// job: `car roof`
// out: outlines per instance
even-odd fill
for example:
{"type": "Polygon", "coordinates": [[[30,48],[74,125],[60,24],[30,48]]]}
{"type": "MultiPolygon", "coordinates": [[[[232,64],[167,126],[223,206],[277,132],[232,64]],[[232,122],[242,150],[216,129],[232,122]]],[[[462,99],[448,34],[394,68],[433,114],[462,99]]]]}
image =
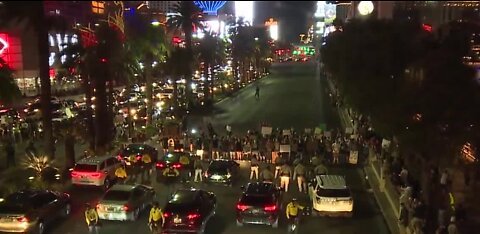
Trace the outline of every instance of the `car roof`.
{"type": "Polygon", "coordinates": [[[345,189],[347,188],[346,184],[345,177],[340,175],[317,175],[316,178],[317,182],[321,188],[330,189],[345,189]]]}
{"type": "Polygon", "coordinates": [[[178,193],[181,197],[181,198],[185,198],[186,197],[190,199],[186,201],[184,200],[181,201],[184,202],[191,202],[195,201],[197,197],[201,190],[193,188],[190,189],[180,189],[174,192],[172,196],[168,201],[168,203],[172,203],[170,202],[175,201],[175,197],[176,197],[178,193]]]}
{"type": "Polygon", "coordinates": [[[120,184],[116,184],[112,186],[109,190],[110,191],[130,191],[136,188],[137,187],[139,187],[139,185],[134,185],[120,184]]]}
{"type": "Polygon", "coordinates": [[[245,191],[246,194],[262,194],[267,195],[267,194],[272,192],[275,191],[275,187],[272,183],[258,182],[252,182],[254,183],[249,183],[246,188],[245,191]]]}
{"type": "Polygon", "coordinates": [[[78,161],[77,164],[81,164],[96,165],[104,161],[109,158],[115,158],[112,156],[94,156],[96,157],[92,157],[84,158],[78,161]]]}

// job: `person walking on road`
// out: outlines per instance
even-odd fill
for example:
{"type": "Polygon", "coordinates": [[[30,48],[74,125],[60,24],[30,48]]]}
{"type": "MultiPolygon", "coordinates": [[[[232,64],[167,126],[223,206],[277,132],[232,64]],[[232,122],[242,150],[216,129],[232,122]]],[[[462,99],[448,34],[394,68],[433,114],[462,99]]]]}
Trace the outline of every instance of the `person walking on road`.
{"type": "Polygon", "coordinates": [[[339,163],[340,149],[340,144],[335,141],[332,145],[333,164],[337,164],[339,163]]]}
{"type": "Polygon", "coordinates": [[[306,186],[305,172],[306,172],[305,168],[301,162],[300,161],[294,169],[294,173],[293,177],[297,179],[297,181],[298,189],[300,193],[305,192],[307,191],[306,186]]]}
{"type": "Polygon", "coordinates": [[[120,184],[124,184],[127,179],[127,175],[126,170],[124,165],[122,163],[122,166],[117,168],[115,171],[115,175],[117,179],[117,180],[120,184]]]}
{"type": "Polygon", "coordinates": [[[262,170],[259,175],[260,179],[265,182],[273,182],[274,178],[274,174],[271,172],[270,167],[271,166],[268,166],[262,170]]]}
{"type": "Polygon", "coordinates": [[[89,233],[93,233],[98,234],[99,232],[99,217],[97,212],[96,209],[89,204],[87,202],[86,206],[85,215],[84,213],[86,223],[88,227],[89,231],[89,233]]]}
{"type": "Polygon", "coordinates": [[[194,182],[198,182],[198,181],[202,182],[203,178],[202,177],[203,168],[202,161],[201,162],[200,158],[196,158],[194,162],[194,167],[195,171],[194,182]],[[197,179],[198,178],[200,179],[197,179]]]}
{"type": "Polygon", "coordinates": [[[260,96],[260,89],[258,85],[257,84],[255,92],[255,96],[256,100],[259,100],[260,96]]]}
{"type": "Polygon", "coordinates": [[[288,192],[288,188],[291,175],[292,175],[292,171],[290,166],[286,163],[284,163],[280,170],[280,186],[286,191],[284,192],[288,192]]]}
{"type": "Polygon", "coordinates": [[[258,180],[259,177],[258,176],[259,163],[257,159],[257,156],[254,154],[251,159],[250,172],[250,180],[252,180],[255,175],[255,179],[258,180]]]}

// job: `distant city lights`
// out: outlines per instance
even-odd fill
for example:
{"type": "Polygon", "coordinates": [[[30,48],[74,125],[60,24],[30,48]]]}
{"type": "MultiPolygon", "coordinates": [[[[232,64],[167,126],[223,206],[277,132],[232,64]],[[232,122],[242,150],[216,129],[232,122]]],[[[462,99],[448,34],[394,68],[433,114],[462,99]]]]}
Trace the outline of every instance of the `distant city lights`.
{"type": "Polygon", "coordinates": [[[235,15],[236,19],[243,18],[245,23],[252,25],[254,20],[254,2],[252,1],[235,1],[235,15]]]}

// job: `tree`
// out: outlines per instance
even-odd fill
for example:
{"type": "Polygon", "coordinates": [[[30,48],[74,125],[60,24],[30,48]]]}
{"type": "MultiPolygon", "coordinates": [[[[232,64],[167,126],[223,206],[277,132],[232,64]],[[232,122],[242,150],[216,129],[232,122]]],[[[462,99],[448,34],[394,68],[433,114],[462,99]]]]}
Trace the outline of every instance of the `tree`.
{"type": "Polygon", "coordinates": [[[164,63],[169,51],[169,45],[164,28],[152,25],[146,18],[137,17],[139,18],[132,20],[135,24],[127,28],[127,35],[130,35],[131,44],[139,60],[143,61],[145,71],[147,106],[147,127],[152,127],[153,102],[153,96],[152,92],[153,86],[152,65],[154,62],[159,63],[164,63]]]}
{"type": "Polygon", "coordinates": [[[0,17],[3,27],[17,23],[24,22],[35,31],[37,35],[36,42],[38,51],[39,73],[41,88],[41,94],[40,98],[42,110],[42,118],[44,133],[44,137],[46,154],[53,158],[55,157],[52,127],[51,96],[51,86],[49,72],[49,66],[48,61],[49,53],[48,30],[54,28],[64,31],[66,27],[65,21],[57,16],[45,16],[44,1],[32,1],[28,2],[28,7],[25,7],[25,2],[5,1],[0,5],[0,17]]]}
{"type": "Polygon", "coordinates": [[[181,78],[189,75],[188,71],[191,69],[192,63],[187,63],[189,55],[188,51],[184,48],[176,47],[172,51],[167,58],[166,63],[163,64],[164,66],[165,73],[173,78],[174,94],[173,93],[174,105],[174,109],[178,111],[178,88],[177,81],[181,78]]]}
{"type": "Polygon", "coordinates": [[[3,104],[10,104],[16,100],[21,97],[21,93],[15,81],[13,71],[8,65],[1,57],[0,60],[0,105],[3,104]]]}
{"type": "MultiPolygon", "coordinates": [[[[194,31],[202,28],[202,25],[200,21],[201,12],[193,2],[194,1],[181,1],[176,5],[175,5],[173,10],[175,13],[168,19],[167,24],[169,31],[176,31],[180,30],[184,33],[186,46],[188,57],[185,58],[189,60],[183,62],[192,63],[193,57],[193,49],[192,35],[194,31]]],[[[190,67],[185,77],[186,81],[186,93],[187,103],[192,103],[191,81],[191,77],[193,72],[190,67]]]]}
{"type": "Polygon", "coordinates": [[[215,75],[214,72],[214,66],[222,64],[226,57],[224,45],[220,39],[211,33],[207,33],[199,44],[198,49],[199,58],[203,63],[203,72],[205,79],[204,96],[207,102],[213,100],[214,96],[214,92],[211,90],[214,86],[215,75]]]}

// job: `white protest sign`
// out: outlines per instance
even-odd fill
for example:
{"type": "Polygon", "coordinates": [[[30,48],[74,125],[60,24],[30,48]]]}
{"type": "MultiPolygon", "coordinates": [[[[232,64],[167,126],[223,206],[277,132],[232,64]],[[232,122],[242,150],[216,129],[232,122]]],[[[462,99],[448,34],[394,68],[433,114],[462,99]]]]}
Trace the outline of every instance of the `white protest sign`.
{"type": "Polygon", "coordinates": [[[290,145],[280,145],[280,153],[286,152],[284,153],[289,153],[291,149],[290,150],[290,145]]]}
{"type": "Polygon", "coordinates": [[[316,127],[314,133],[315,135],[319,135],[322,134],[322,129],[318,127],[316,127]]]}
{"type": "Polygon", "coordinates": [[[357,140],[358,136],[359,135],[353,134],[349,137],[353,140],[357,140]]]}
{"type": "Polygon", "coordinates": [[[357,164],[358,162],[358,151],[350,151],[349,159],[349,163],[352,164],[357,164]]]}
{"type": "Polygon", "coordinates": [[[348,127],[345,129],[345,133],[348,134],[352,134],[353,132],[353,128],[348,127]]]}
{"type": "Polygon", "coordinates": [[[386,149],[390,147],[391,141],[384,139],[382,140],[382,144],[381,144],[383,149],[386,149]]]}
{"type": "Polygon", "coordinates": [[[312,131],[313,130],[309,128],[305,128],[305,132],[306,134],[310,134],[312,131]]]}
{"type": "Polygon", "coordinates": [[[261,130],[262,135],[271,135],[272,133],[272,127],[262,127],[261,130]]]}
{"type": "Polygon", "coordinates": [[[291,135],[291,130],[287,129],[288,130],[283,130],[283,134],[284,136],[289,135],[291,135]]]}

